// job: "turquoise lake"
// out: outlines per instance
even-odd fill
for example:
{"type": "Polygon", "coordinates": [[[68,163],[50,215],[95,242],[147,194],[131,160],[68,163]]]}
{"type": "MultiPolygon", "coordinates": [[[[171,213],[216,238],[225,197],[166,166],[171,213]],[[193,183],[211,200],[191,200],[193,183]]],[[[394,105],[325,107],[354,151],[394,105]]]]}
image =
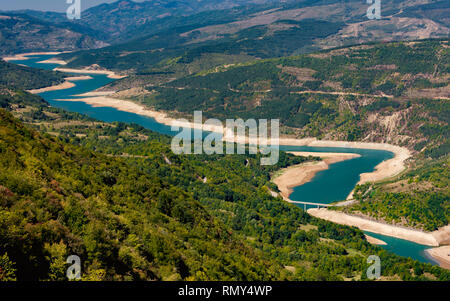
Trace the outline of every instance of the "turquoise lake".
{"type": "MultiPolygon", "coordinates": [[[[301,201],[328,204],[336,201],[345,200],[358,181],[360,173],[372,172],[377,164],[391,158],[395,155],[389,151],[347,148],[323,147],[293,146],[280,146],[280,150],[289,151],[328,152],[353,153],[361,154],[361,157],[332,164],[329,169],[317,173],[312,181],[294,188],[290,198],[295,201],[301,201]]],[[[53,106],[69,111],[81,113],[106,122],[113,122],[117,121],[137,124],[156,132],[169,135],[174,135],[178,132],[171,131],[171,127],[157,122],[152,118],[107,107],[93,107],[81,101],[61,101],[57,99],[78,99],[77,95],[95,90],[113,81],[105,75],[88,74],[93,78],[89,80],[75,81],[76,86],[69,89],[41,93],[40,95],[53,106]]],[[[387,245],[382,247],[399,255],[434,264],[437,264],[424,254],[424,250],[430,247],[391,237],[367,232],[371,236],[385,241],[387,245]]],[[[31,56],[29,60],[11,61],[11,62],[37,68],[51,70],[60,65],[52,64],[41,64],[37,62],[53,57],[49,55],[41,55],[39,56],[31,56]]]]}

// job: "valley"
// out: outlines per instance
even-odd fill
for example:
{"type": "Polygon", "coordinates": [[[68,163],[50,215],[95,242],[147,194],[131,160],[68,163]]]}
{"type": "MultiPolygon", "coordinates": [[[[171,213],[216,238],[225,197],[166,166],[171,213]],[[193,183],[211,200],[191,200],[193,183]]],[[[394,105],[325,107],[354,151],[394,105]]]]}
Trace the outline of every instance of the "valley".
{"type": "MultiPolygon", "coordinates": [[[[70,111],[75,111],[86,114],[91,115],[90,113],[91,109],[87,110],[82,108],[85,106],[79,106],[80,101],[88,104],[94,106],[92,107],[96,112],[95,108],[100,108],[115,107],[111,102],[104,102],[105,98],[97,98],[96,101],[89,101],[89,97],[88,99],[70,96],[68,97],[72,99],[66,99],[65,101],[61,101],[61,99],[57,99],[50,101],[53,105],[60,106],[69,110],[70,111]],[[68,100],[75,105],[71,104],[67,107],[67,100],[68,100]]],[[[293,139],[281,139],[281,143],[286,143],[293,146],[285,146],[281,148],[286,150],[290,148],[294,148],[295,150],[295,145],[305,145],[305,142],[311,145],[327,145],[320,141],[315,144],[314,141],[308,140],[304,141],[300,140],[300,141],[293,139]]],[[[321,200],[322,197],[317,194],[317,190],[313,187],[310,192],[313,202],[317,202],[319,200],[326,202],[330,202],[335,201],[340,199],[333,195],[336,189],[332,191],[333,193],[321,200]]],[[[128,110],[135,114],[145,115],[146,111],[141,109],[133,112],[133,110],[129,110],[125,101],[125,104],[121,103],[124,101],[116,100],[118,112],[125,110],[126,112],[128,110]]],[[[348,191],[344,192],[346,196],[358,180],[359,174],[356,168],[352,167],[349,169],[354,170],[355,174],[351,177],[350,176],[350,181],[344,189],[348,189],[348,191]]],[[[54,92],[45,93],[42,95],[49,100],[56,97],[61,97],[61,93],[64,93],[64,91],[56,91],[54,92]]],[[[130,118],[123,119],[120,115],[115,114],[114,119],[107,118],[106,121],[126,121],[130,118]]],[[[93,115],[92,116],[105,120],[105,114],[100,111],[93,115]]],[[[160,131],[158,127],[146,122],[141,124],[148,127],[149,125],[152,130],[160,131]]],[[[170,125],[173,120],[164,118],[156,121],[170,125]]],[[[331,149],[324,148],[322,147],[316,148],[317,149],[311,148],[311,150],[318,151],[326,151],[331,149]]],[[[361,150],[355,149],[345,149],[345,151],[357,152],[361,152],[361,150]]],[[[417,258],[427,258],[422,256],[418,256],[413,253],[408,255],[417,258]]],[[[171,133],[169,127],[162,133],[169,133],[174,136],[174,132],[171,133]]],[[[300,200],[305,200],[306,195],[302,191],[300,200]]],[[[344,149],[335,147],[332,151],[343,151],[344,149]]],[[[399,172],[394,170],[390,169],[390,172],[394,175],[399,172]]],[[[370,147],[379,148],[378,144],[372,144],[370,147]]],[[[303,186],[308,186],[306,185],[300,185],[304,183],[298,183],[299,187],[304,188],[303,186]]],[[[343,185],[337,180],[336,185],[339,186],[343,185]]],[[[339,143],[331,143],[331,145],[339,146],[339,143]]],[[[351,143],[340,143],[343,145],[351,145],[351,143]]],[[[334,178],[334,172],[329,176],[334,178]]],[[[424,243],[424,240],[418,240],[419,244],[420,242],[424,243]]],[[[149,117],[156,117],[152,113],[149,117]]],[[[73,91],[70,93],[77,93],[77,90],[73,91]]],[[[400,167],[400,171],[402,171],[404,167],[400,167]]],[[[383,177],[382,175],[381,179],[385,179],[386,175],[383,177]]],[[[403,238],[408,237],[408,235],[400,237],[403,238]]],[[[388,233],[390,232],[382,231],[382,233],[388,233]]],[[[358,147],[362,146],[355,143],[358,147]]],[[[107,116],[111,116],[110,112],[107,116]]],[[[328,182],[327,186],[331,185],[328,182]]],[[[414,239],[411,235],[411,239],[414,240],[414,239]]],[[[312,175],[310,179],[314,178],[312,175]]],[[[317,184],[313,182],[312,185],[317,184]]],[[[305,148],[309,151],[308,147],[305,148]]],[[[296,200],[295,196],[293,200],[296,200]]],[[[419,251],[423,253],[423,250],[419,251]]],[[[139,119],[133,118],[135,120],[139,119]]],[[[363,147],[369,147],[368,143],[368,146],[363,147]]]]}
{"type": "Polygon", "coordinates": [[[0,189],[0,281],[66,281],[66,257],[76,253],[83,261],[83,281],[368,281],[371,257],[379,258],[382,274],[376,280],[449,281],[448,246],[450,242],[449,138],[450,88],[449,4],[446,0],[383,0],[381,19],[367,19],[367,3],[355,0],[256,0],[142,1],[121,0],[84,9],[80,20],[68,21],[62,12],[24,10],[0,11],[0,189]],[[224,124],[226,120],[274,120],[280,123],[280,138],[267,150],[278,153],[274,166],[260,163],[267,155],[262,148],[252,154],[250,149],[262,141],[240,136],[228,138],[222,126],[202,123],[208,119],[224,124]],[[199,140],[216,133],[215,147],[226,151],[231,144],[233,152],[177,154],[173,148],[173,136],[200,131],[199,140]],[[234,154],[234,149],[243,147],[245,154],[234,154]],[[194,112],[201,111],[201,121],[194,119],[194,112]]]}

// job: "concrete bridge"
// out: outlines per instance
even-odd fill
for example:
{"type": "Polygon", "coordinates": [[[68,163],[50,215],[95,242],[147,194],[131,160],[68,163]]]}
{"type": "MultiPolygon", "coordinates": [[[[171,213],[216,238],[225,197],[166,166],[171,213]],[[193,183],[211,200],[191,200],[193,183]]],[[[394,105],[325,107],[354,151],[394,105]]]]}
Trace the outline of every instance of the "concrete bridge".
{"type": "Polygon", "coordinates": [[[328,204],[316,203],[308,202],[296,201],[288,200],[289,203],[298,204],[304,205],[304,209],[306,212],[306,207],[307,205],[312,206],[319,208],[324,208],[334,206],[336,205],[328,204]]]}

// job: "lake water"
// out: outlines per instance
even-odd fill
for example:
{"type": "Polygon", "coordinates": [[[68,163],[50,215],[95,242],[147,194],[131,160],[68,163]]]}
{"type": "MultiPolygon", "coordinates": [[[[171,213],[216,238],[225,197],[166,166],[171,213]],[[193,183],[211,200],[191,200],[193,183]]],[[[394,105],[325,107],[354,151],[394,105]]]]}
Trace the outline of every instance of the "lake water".
{"type": "MultiPolygon", "coordinates": [[[[295,201],[301,201],[328,204],[336,201],[345,200],[358,181],[360,173],[372,172],[377,164],[394,156],[392,152],[377,150],[346,148],[295,146],[280,146],[280,150],[290,151],[325,152],[356,153],[361,155],[361,157],[332,164],[327,170],[318,172],[310,182],[294,188],[290,198],[295,201]]],[[[135,123],[159,133],[175,136],[176,132],[171,131],[171,127],[157,122],[152,118],[107,107],[93,107],[81,101],[61,101],[57,99],[78,99],[76,95],[92,91],[114,81],[105,75],[89,74],[93,79],[73,82],[77,85],[69,89],[47,92],[39,94],[53,106],[69,111],[81,113],[106,122],[120,122],[135,123]]],[[[432,260],[424,255],[424,250],[430,247],[383,235],[366,232],[370,235],[384,241],[388,244],[382,247],[399,255],[412,258],[420,261],[435,264],[432,260]]],[[[39,64],[38,62],[53,57],[45,55],[33,56],[28,60],[22,61],[10,61],[17,64],[21,64],[36,68],[51,70],[60,65],[50,64],[39,64]]]]}

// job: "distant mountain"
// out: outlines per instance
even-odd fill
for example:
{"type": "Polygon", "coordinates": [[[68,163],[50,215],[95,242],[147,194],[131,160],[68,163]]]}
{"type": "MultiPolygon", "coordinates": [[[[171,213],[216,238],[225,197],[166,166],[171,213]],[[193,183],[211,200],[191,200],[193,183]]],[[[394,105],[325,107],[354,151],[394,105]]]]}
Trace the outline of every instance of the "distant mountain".
{"type": "MultiPolygon", "coordinates": [[[[122,41],[132,38],[141,31],[140,27],[147,25],[152,26],[162,20],[193,15],[204,11],[228,9],[235,7],[280,2],[279,0],[199,0],[165,1],[152,1],[136,2],[129,0],[120,0],[115,2],[102,4],[88,9],[82,12],[81,19],[69,22],[84,27],[88,27],[94,32],[103,34],[96,36],[104,40],[112,42],[122,41]]],[[[56,23],[67,23],[66,13],[46,12],[27,10],[21,10],[20,12],[34,17],[47,22],[56,23]]]]}
{"type": "Polygon", "coordinates": [[[448,27],[450,26],[450,12],[449,14],[450,6],[450,1],[432,1],[432,2],[425,4],[412,7],[405,8],[399,17],[405,17],[426,18],[432,20],[435,22],[442,24],[448,27]]]}
{"type": "Polygon", "coordinates": [[[107,46],[107,44],[72,26],[62,26],[49,23],[24,14],[6,13],[0,13],[0,55],[6,55],[16,53],[21,53],[31,51],[72,51],[77,50],[98,48],[107,46]]]}
{"type": "MultiPolygon", "coordinates": [[[[441,0],[427,0],[423,1],[407,0],[398,1],[390,0],[382,1],[382,20],[369,20],[365,14],[369,6],[365,1],[355,0],[344,1],[340,0],[252,0],[200,0],[135,2],[130,0],[120,0],[113,3],[99,5],[83,11],[80,20],[68,21],[64,13],[44,12],[25,10],[19,12],[46,22],[84,34],[111,44],[118,44],[137,39],[148,39],[150,35],[161,34],[160,40],[168,40],[173,44],[194,44],[199,42],[212,41],[234,43],[233,35],[237,35],[239,41],[258,39],[270,48],[274,46],[262,40],[267,36],[280,35],[280,39],[291,44],[298,38],[303,39],[302,34],[303,29],[297,22],[328,22],[330,26],[325,37],[322,28],[318,28],[318,34],[315,41],[309,41],[306,48],[302,45],[289,46],[285,51],[276,50],[274,54],[268,52],[267,56],[284,55],[290,52],[298,53],[318,49],[362,43],[370,41],[416,39],[439,37],[447,37],[450,33],[449,26],[450,2],[441,0]],[[167,35],[167,31],[176,32],[177,36],[167,35]]],[[[261,48],[257,43],[249,48],[261,48]]],[[[144,40],[143,47],[153,47],[147,44],[144,40]]],[[[244,51],[250,46],[245,42],[244,51]]]]}
{"type": "Polygon", "coordinates": [[[75,20],[68,20],[66,13],[52,12],[39,11],[33,10],[19,10],[17,11],[9,11],[6,13],[22,15],[27,15],[34,18],[54,25],[72,30],[95,38],[99,40],[106,41],[109,36],[101,31],[98,31],[86,25],[86,22],[78,22],[75,20]]]}
{"type": "Polygon", "coordinates": [[[134,2],[130,0],[122,0],[109,4],[103,4],[84,11],[80,22],[84,22],[92,28],[109,34],[111,38],[117,37],[124,32],[129,32],[133,29],[155,20],[176,16],[189,16],[204,11],[230,8],[243,5],[268,3],[273,2],[278,2],[278,0],[200,0],[163,1],[165,0],[154,1],[134,2]]]}
{"type": "MultiPolygon", "coordinates": [[[[295,55],[319,50],[371,42],[414,40],[433,38],[446,38],[450,36],[450,27],[445,16],[450,14],[450,4],[446,1],[431,1],[427,4],[409,0],[397,1],[389,0],[383,1],[382,20],[369,20],[366,15],[368,5],[358,0],[343,1],[337,0],[316,0],[308,1],[273,2],[224,10],[212,10],[184,17],[180,16],[166,17],[162,19],[148,21],[130,32],[122,31],[114,45],[103,49],[62,55],[61,58],[68,61],[70,66],[77,67],[99,64],[103,67],[118,70],[127,70],[131,73],[172,73],[171,78],[214,68],[218,66],[244,62],[251,60],[295,55]],[[136,38],[123,43],[116,43],[132,36],[136,38]]],[[[124,2],[124,8],[135,4],[124,2]]],[[[100,6],[88,11],[100,10],[100,6]]]]}

